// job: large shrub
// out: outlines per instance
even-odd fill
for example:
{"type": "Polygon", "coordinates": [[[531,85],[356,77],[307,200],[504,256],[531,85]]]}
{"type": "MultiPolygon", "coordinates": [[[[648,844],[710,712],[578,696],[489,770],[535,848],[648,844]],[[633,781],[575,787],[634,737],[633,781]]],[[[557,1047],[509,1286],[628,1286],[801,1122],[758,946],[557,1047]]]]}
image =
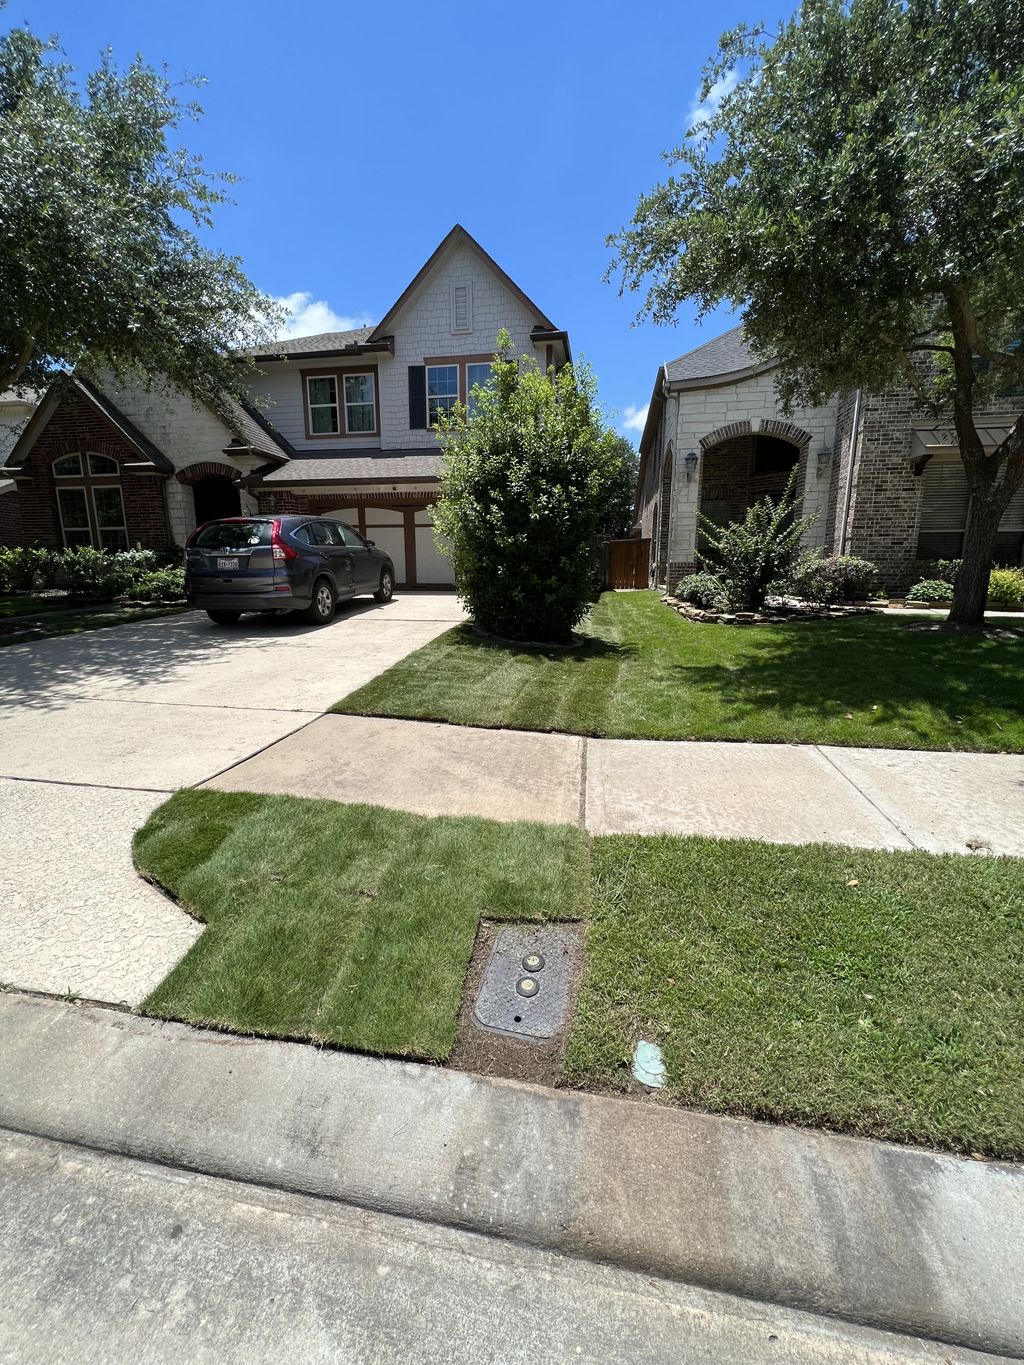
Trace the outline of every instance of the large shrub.
{"type": "Polygon", "coordinates": [[[989,582],[989,599],[1010,606],[1018,606],[1024,603],[1024,569],[1014,568],[998,568],[992,570],[989,582]]]}
{"type": "Polygon", "coordinates": [[[952,602],[954,589],[952,584],[942,579],[920,581],[912,586],[907,593],[907,600],[923,601],[943,603],[952,602]]]}
{"type": "Polygon", "coordinates": [[[676,597],[704,610],[715,611],[726,611],[729,605],[726,591],[721,582],[714,574],[705,571],[686,576],[677,584],[676,597]]]}
{"type": "Polygon", "coordinates": [[[526,357],[518,363],[510,357],[511,337],[502,331],[488,386],[475,392],[473,412],[459,405],[437,422],[443,450],[441,493],[433,516],[439,545],[452,562],[456,588],[480,627],[515,640],[566,641],[587,610],[592,597],[591,545],[608,502],[609,488],[622,461],[614,441],[601,428],[594,402],[594,383],[588,371],[567,366],[556,374],[542,374],[534,360],[526,357]]]}
{"type": "Polygon", "coordinates": [[[52,586],[57,556],[51,551],[42,547],[0,547],[0,593],[25,593],[52,586]]]}
{"type": "Polygon", "coordinates": [[[795,492],[797,471],[795,467],[780,498],[765,496],[749,508],[743,522],[734,522],[722,528],[701,515],[700,520],[706,549],[700,556],[702,563],[721,580],[732,605],[755,612],[762,607],[770,589],[789,580],[800,554],[800,542],[805,531],[815,522],[817,514],[798,518],[795,492]]]}
{"type": "Polygon", "coordinates": [[[853,556],[822,556],[816,551],[800,556],[786,584],[787,589],[794,595],[808,602],[824,604],[855,601],[867,597],[877,583],[878,569],[872,562],[853,556]]]}
{"type": "Polygon", "coordinates": [[[132,560],[132,552],[110,554],[85,546],[66,549],[59,557],[61,575],[64,585],[71,596],[103,600],[109,600],[129,592],[137,578],[141,577],[132,560]]]}

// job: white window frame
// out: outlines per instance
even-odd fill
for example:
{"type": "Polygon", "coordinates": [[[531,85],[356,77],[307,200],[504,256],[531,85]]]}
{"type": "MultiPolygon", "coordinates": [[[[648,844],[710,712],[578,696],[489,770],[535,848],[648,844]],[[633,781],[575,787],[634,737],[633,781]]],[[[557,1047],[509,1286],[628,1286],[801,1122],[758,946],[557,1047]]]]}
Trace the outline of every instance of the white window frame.
{"type": "Polygon", "coordinates": [[[376,374],[371,370],[365,371],[342,371],[342,394],[344,410],[345,434],[355,436],[377,435],[376,385],[376,374]],[[370,384],[370,398],[353,403],[349,402],[347,394],[347,382],[350,378],[368,379],[370,384]],[[373,425],[367,429],[352,429],[349,423],[349,408],[370,407],[373,425]]]}
{"type": "Polygon", "coordinates": [[[338,376],[334,374],[305,375],[307,409],[309,416],[309,436],[318,438],[342,435],[342,414],[338,388],[338,376]],[[334,401],[330,403],[313,403],[311,396],[310,386],[313,381],[319,382],[326,381],[334,385],[334,401]],[[315,430],[313,417],[314,411],[322,409],[333,409],[335,413],[336,425],[334,430],[320,432],[315,430]]]}
{"type": "Polygon", "coordinates": [[[427,365],[425,377],[428,427],[433,426],[437,420],[437,414],[431,411],[431,403],[445,403],[444,412],[450,412],[452,406],[460,401],[461,387],[461,367],[457,358],[450,362],[438,363],[427,365]],[[432,396],[430,392],[430,372],[441,370],[454,370],[456,379],[456,386],[454,395],[448,394],[432,396]]]}
{"type": "Polygon", "coordinates": [[[466,401],[468,409],[471,414],[475,411],[475,405],[472,395],[474,384],[480,381],[470,381],[470,371],[476,368],[485,368],[488,372],[488,383],[493,376],[493,361],[472,361],[465,364],[466,401]]]}

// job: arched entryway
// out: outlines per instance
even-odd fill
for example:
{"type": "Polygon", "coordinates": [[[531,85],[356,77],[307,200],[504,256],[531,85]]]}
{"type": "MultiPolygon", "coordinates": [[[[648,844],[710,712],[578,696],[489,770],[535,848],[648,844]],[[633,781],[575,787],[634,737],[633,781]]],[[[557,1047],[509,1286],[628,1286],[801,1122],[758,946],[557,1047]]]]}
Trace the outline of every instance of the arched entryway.
{"type": "Polygon", "coordinates": [[[201,525],[208,521],[241,515],[240,491],[236,482],[237,474],[232,467],[211,462],[200,462],[179,470],[176,475],[177,481],[190,487],[192,492],[194,524],[201,525]]]}
{"type": "MultiPolygon", "coordinates": [[[[799,466],[806,451],[807,441],[762,430],[758,432],[745,431],[707,445],[702,442],[699,508],[701,516],[722,527],[732,521],[742,521],[748,508],[767,495],[778,497],[783,493],[793,470],[799,466]]],[[[798,476],[798,497],[802,491],[798,476]]],[[[804,435],[793,430],[797,438],[804,435]]]]}
{"type": "Polygon", "coordinates": [[[230,477],[219,475],[199,479],[192,486],[194,502],[195,521],[198,526],[212,520],[240,515],[241,510],[239,489],[230,477]]]}

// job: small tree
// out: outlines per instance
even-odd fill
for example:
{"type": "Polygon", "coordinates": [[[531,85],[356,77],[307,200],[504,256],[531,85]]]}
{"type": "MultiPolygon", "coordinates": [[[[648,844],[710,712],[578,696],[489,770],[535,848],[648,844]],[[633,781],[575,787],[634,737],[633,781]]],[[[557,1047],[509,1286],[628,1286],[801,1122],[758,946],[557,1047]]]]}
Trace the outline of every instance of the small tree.
{"type": "Polygon", "coordinates": [[[776,500],[766,495],[750,507],[742,523],[733,522],[722,528],[700,515],[703,538],[709,548],[700,554],[701,561],[713,571],[726,590],[730,603],[751,612],[762,608],[772,584],[781,584],[789,577],[799,557],[802,535],[816,521],[817,513],[804,517],[796,517],[796,470],[794,466],[783,494],[776,500]]]}
{"type": "Polygon", "coordinates": [[[489,386],[476,391],[473,413],[459,404],[437,422],[443,450],[442,490],[433,516],[439,544],[452,563],[458,592],[481,628],[514,639],[565,642],[586,612],[591,599],[591,547],[616,469],[614,447],[602,434],[594,402],[594,380],[585,368],[564,367],[559,373],[542,374],[533,358],[512,359],[510,335],[501,331],[489,386]]]}
{"type": "Polygon", "coordinates": [[[628,289],[649,284],[645,310],[666,321],[686,297],[696,299],[703,313],[724,302],[740,309],[755,352],[778,357],[782,401],[820,404],[839,389],[913,387],[923,410],[953,421],[970,491],[970,507],[950,621],[973,625],[982,620],[996,529],[1024,474],[1024,415],[997,449],[986,453],[974,415],[1005,387],[1024,384],[1024,231],[1024,0],[805,0],[796,16],[773,33],[744,25],[725,35],[705,74],[702,98],[711,102],[684,146],[669,154],[679,171],[641,200],[631,226],[613,239],[628,289]]]}
{"type": "Polygon", "coordinates": [[[203,246],[190,226],[207,229],[232,177],[208,174],[199,158],[173,143],[170,135],[186,117],[197,117],[198,105],[179,103],[168,77],[136,60],[124,73],[117,70],[108,54],[78,90],[70,67],[54,59],[57,39],[43,40],[18,27],[0,38],[0,390],[44,387],[55,366],[111,371],[119,378],[167,379],[198,401],[223,410],[223,397],[242,393],[247,368],[236,359],[239,349],[264,343],[278,312],[245,276],[237,260],[203,246]]]}
{"type": "Polygon", "coordinates": [[[630,441],[609,429],[603,433],[602,439],[608,446],[609,481],[604,497],[597,528],[598,534],[609,539],[628,538],[634,523],[636,488],[639,463],[636,451],[630,441]]]}

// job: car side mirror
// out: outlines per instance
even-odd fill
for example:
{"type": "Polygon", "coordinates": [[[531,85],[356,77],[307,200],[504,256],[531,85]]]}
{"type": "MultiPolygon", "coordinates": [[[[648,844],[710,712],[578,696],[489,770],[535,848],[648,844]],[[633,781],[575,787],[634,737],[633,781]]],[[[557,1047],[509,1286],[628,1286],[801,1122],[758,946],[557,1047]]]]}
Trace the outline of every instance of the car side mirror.
{"type": "Polygon", "coordinates": [[[375,541],[371,539],[367,539],[366,543],[369,548],[375,548],[375,541]]]}

